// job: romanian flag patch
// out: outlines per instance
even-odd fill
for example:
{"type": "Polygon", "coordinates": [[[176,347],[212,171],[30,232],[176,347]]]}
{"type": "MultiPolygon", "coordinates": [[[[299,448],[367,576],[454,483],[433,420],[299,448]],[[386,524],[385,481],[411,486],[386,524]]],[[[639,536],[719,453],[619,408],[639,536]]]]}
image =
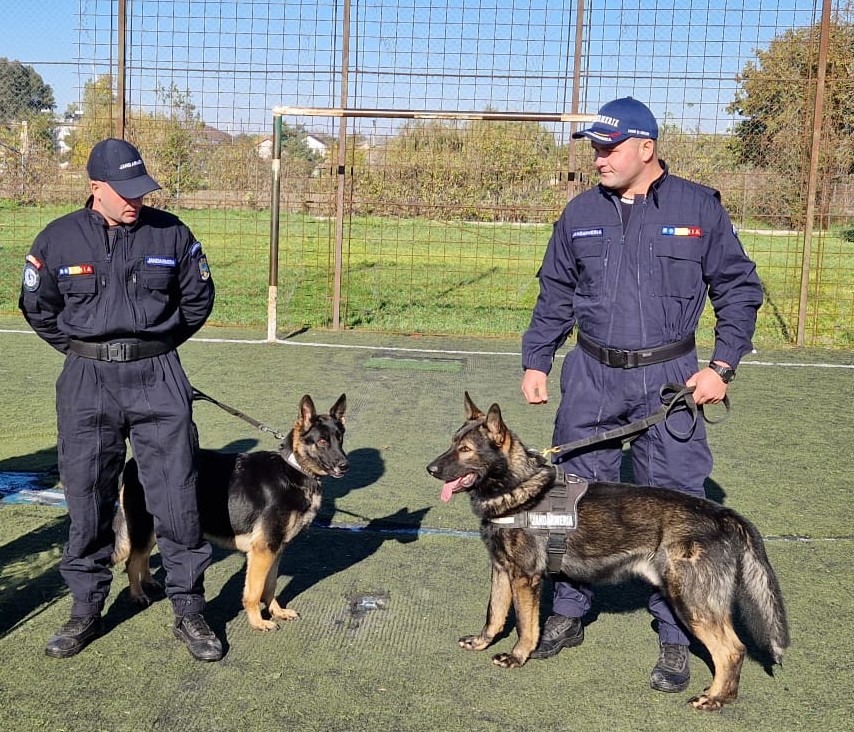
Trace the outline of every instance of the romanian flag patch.
{"type": "Polygon", "coordinates": [[[58,276],[63,277],[81,275],[90,275],[94,274],[94,267],[90,264],[83,264],[81,265],[76,265],[60,267],[58,271],[58,276]]]}
{"type": "Polygon", "coordinates": [[[661,235],[666,236],[673,236],[697,238],[702,237],[702,228],[695,226],[685,227],[663,226],[661,230],[661,235]]]}

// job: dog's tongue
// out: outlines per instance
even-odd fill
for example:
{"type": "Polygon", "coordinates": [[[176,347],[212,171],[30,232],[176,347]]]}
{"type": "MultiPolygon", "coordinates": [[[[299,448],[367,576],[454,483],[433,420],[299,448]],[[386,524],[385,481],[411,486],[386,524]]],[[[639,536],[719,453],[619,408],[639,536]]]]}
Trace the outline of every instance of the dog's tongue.
{"type": "Polygon", "coordinates": [[[440,499],[444,502],[450,501],[455,491],[459,486],[464,477],[459,478],[445,483],[442,488],[440,499]]]}

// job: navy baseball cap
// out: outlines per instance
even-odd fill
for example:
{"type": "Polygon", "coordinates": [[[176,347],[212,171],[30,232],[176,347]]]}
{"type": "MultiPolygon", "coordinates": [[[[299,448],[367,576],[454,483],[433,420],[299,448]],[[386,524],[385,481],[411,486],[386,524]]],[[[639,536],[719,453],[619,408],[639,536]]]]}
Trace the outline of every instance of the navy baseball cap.
{"type": "Polygon", "coordinates": [[[109,138],[99,142],[92,148],[87,164],[87,173],[91,180],[106,182],[121,196],[127,199],[136,199],[161,188],[157,181],[148,175],[145,165],[136,147],[121,139],[109,138]]]}
{"type": "Polygon", "coordinates": [[[658,139],[658,127],[656,119],[648,107],[641,102],[631,97],[624,97],[609,102],[601,107],[592,127],[572,133],[572,137],[576,139],[584,137],[603,145],[615,145],[631,137],[646,139],[658,139]]]}

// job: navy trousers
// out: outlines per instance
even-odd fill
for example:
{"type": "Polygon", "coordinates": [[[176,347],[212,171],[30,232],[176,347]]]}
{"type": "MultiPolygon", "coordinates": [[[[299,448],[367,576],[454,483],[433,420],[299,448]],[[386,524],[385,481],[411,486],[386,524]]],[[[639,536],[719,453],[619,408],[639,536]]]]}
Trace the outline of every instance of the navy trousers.
{"type": "MultiPolygon", "coordinates": [[[[662,405],[659,388],[665,383],[682,384],[697,371],[697,357],[694,353],[663,363],[632,369],[613,368],[603,365],[576,347],[567,354],[561,374],[561,402],[555,419],[554,444],[563,444],[606,431],[649,416],[662,405]]],[[[691,433],[687,438],[675,437],[661,421],[635,440],[631,446],[632,482],[641,485],[656,485],[704,497],[704,481],[711,473],[712,459],[702,418],[691,431],[689,414],[675,411],[668,422],[677,433],[691,433]]],[[[601,449],[571,454],[559,462],[565,470],[591,480],[619,481],[623,450],[619,446],[611,449],[601,449]]],[[[569,617],[581,617],[590,609],[593,596],[591,588],[559,580],[554,583],[553,609],[555,613],[569,617]]],[[[658,620],[659,642],[689,645],[688,635],[663,596],[656,590],[649,600],[649,611],[658,620]]]]}
{"type": "Polygon", "coordinates": [[[88,615],[102,612],[112,577],[110,562],[114,541],[112,524],[128,439],[137,462],[148,509],[154,517],[156,538],[166,573],[166,592],[178,616],[201,612],[204,607],[203,575],[211,560],[211,547],[203,538],[197,509],[195,456],[199,442],[192,418],[192,390],[175,351],[160,356],[126,363],[96,361],[69,354],[56,384],[59,471],[66,498],[70,520],[69,536],[59,567],[73,597],[72,615],[88,615]]]}

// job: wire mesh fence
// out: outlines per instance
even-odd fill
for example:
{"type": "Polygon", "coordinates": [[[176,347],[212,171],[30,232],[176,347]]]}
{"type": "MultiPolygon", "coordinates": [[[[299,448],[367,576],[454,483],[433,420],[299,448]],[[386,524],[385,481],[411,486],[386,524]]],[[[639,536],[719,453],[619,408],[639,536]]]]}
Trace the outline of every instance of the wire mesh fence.
{"type": "MultiPolygon", "coordinates": [[[[137,145],[162,188],[146,202],[176,210],[206,247],[219,292],[212,322],[259,326],[269,321],[269,286],[277,287],[273,313],[281,331],[308,326],[433,333],[518,334],[525,328],[537,293],[536,273],[554,222],[568,197],[596,182],[588,143],[571,141],[575,120],[617,96],[631,95],[648,103],[661,124],[660,149],[672,172],[718,189],[744,244],[757,264],[767,292],[755,339],[759,346],[787,343],[849,347],[854,343],[854,93],[850,59],[854,53],[854,16],[850,2],[687,0],[466,0],[396,1],[54,0],[50,31],[37,24],[24,0],[10,0],[14,22],[0,68],[0,312],[14,312],[24,254],[37,231],[54,216],[81,205],[87,194],[85,161],[92,143],[106,136],[126,137],[137,145]],[[273,202],[275,109],[298,109],[278,117],[282,152],[273,202]],[[278,247],[275,263],[269,260],[275,230],[278,247]]],[[[699,339],[712,342],[712,316],[707,313],[699,339]]]]}

